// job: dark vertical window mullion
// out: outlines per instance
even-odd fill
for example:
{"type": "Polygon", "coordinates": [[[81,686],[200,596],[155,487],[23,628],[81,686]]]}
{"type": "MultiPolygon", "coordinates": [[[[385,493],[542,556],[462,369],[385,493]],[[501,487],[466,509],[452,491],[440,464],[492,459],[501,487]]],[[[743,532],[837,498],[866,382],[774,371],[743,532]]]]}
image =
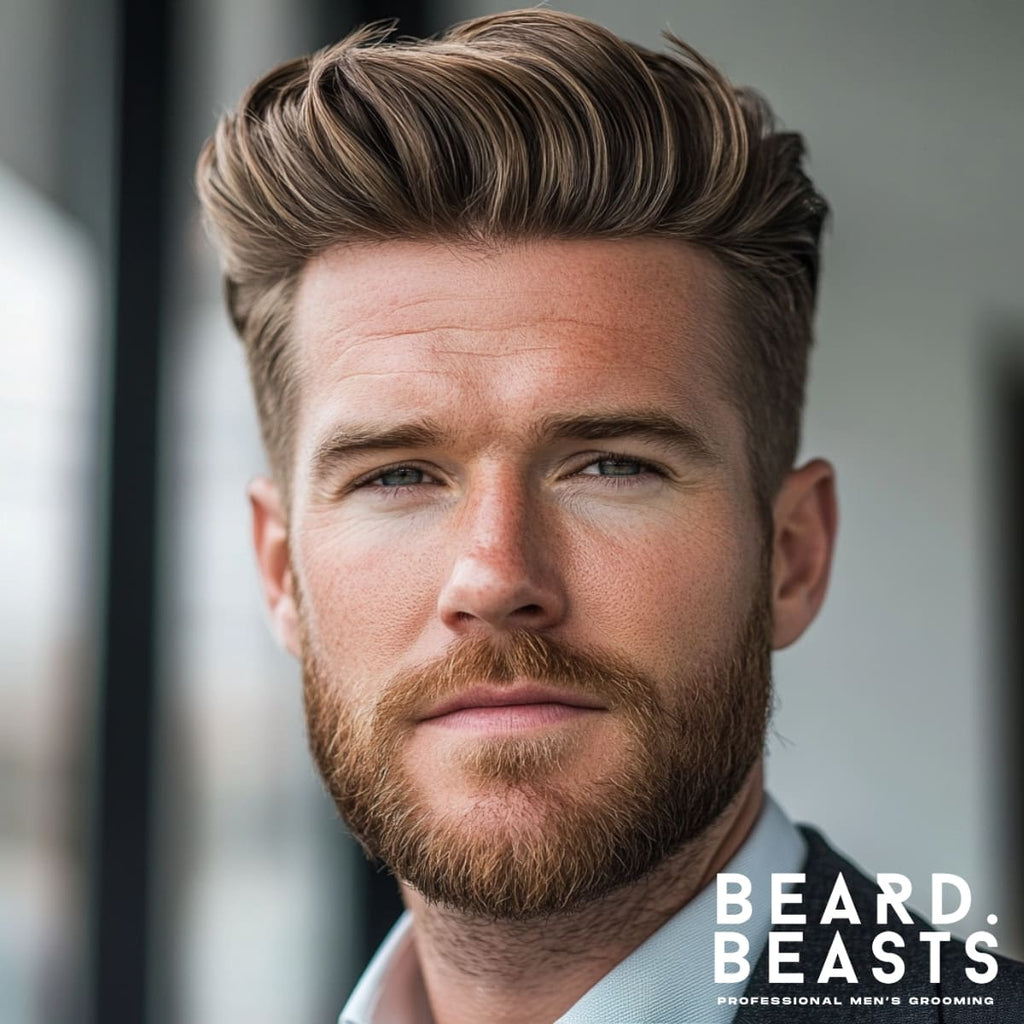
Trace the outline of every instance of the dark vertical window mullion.
{"type": "Polygon", "coordinates": [[[115,202],[113,353],[108,398],[110,409],[107,457],[105,603],[100,671],[97,789],[91,915],[92,1017],[96,1024],[137,1024],[146,1018],[153,805],[153,752],[156,675],[155,657],[157,432],[165,267],[165,173],[169,129],[170,24],[168,0],[122,1],[118,6],[119,62],[118,190],[115,202]]]}
{"type": "Polygon", "coordinates": [[[1003,826],[1004,874],[1013,890],[1005,894],[1012,911],[1009,955],[1019,956],[1024,945],[1024,884],[1020,881],[1019,866],[1024,855],[1024,818],[1020,797],[1024,784],[1024,746],[1020,743],[1024,730],[1024,557],[1024,537],[1020,526],[1024,521],[1024,328],[1005,329],[997,335],[993,377],[996,409],[995,502],[996,509],[995,540],[990,557],[996,580],[996,642],[1001,686],[998,699],[1001,756],[997,760],[1000,771],[997,780],[997,819],[1003,826]]]}

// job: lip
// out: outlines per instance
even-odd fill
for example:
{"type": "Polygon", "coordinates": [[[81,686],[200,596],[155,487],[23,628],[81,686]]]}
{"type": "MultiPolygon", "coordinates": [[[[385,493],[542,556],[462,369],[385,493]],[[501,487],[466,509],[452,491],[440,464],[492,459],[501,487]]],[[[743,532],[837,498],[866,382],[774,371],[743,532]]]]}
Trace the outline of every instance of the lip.
{"type": "Polygon", "coordinates": [[[473,687],[435,706],[420,720],[426,722],[435,721],[465,712],[488,711],[496,709],[519,709],[527,715],[541,715],[563,707],[568,712],[581,711],[606,710],[606,706],[596,699],[574,692],[545,686],[525,684],[514,685],[499,687],[480,686],[473,687]]]}

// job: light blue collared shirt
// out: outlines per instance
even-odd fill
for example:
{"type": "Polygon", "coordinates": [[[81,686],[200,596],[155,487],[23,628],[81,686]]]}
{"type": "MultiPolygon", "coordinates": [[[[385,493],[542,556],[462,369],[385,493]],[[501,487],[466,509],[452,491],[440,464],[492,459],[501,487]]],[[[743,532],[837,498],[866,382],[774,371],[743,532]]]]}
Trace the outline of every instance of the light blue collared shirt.
{"type": "MultiPolygon", "coordinates": [[[[714,934],[716,930],[716,886],[714,882],[699,893],[658,930],[585,993],[555,1024],[731,1024],[736,1010],[719,997],[739,996],[748,982],[719,983],[714,982],[714,934]]],[[[412,917],[407,912],[396,924],[363,975],[342,1012],[338,1024],[434,1024],[415,950],[412,917]]],[[[770,886],[772,873],[800,872],[806,856],[805,840],[772,798],[768,796],[751,834],[722,871],[745,875],[751,882],[752,915],[744,924],[725,926],[730,931],[744,933],[749,943],[748,959],[752,970],[766,943],[770,925],[770,886]]]]}

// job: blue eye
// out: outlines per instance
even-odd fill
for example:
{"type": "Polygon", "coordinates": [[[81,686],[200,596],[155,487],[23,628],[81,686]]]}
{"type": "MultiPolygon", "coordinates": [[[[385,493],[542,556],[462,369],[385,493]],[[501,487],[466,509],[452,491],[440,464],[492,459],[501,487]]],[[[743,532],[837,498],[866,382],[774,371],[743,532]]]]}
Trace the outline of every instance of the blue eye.
{"type": "Polygon", "coordinates": [[[625,457],[604,457],[589,464],[581,470],[581,474],[598,476],[621,477],[638,476],[650,471],[651,467],[639,460],[625,457]]]}
{"type": "Polygon", "coordinates": [[[390,469],[366,482],[386,488],[392,488],[422,484],[428,479],[426,473],[421,469],[406,466],[390,469]]]}

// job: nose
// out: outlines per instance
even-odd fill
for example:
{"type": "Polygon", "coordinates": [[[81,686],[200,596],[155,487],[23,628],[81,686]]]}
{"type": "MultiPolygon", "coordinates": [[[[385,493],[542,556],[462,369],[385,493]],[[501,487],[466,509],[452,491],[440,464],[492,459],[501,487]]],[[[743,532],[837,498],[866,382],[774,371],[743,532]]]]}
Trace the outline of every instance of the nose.
{"type": "Polygon", "coordinates": [[[544,530],[527,495],[519,484],[506,478],[492,480],[468,494],[458,515],[451,566],[439,596],[438,613],[445,627],[462,636],[482,630],[549,629],[563,620],[567,605],[564,583],[555,566],[554,538],[550,530],[544,530]]]}

